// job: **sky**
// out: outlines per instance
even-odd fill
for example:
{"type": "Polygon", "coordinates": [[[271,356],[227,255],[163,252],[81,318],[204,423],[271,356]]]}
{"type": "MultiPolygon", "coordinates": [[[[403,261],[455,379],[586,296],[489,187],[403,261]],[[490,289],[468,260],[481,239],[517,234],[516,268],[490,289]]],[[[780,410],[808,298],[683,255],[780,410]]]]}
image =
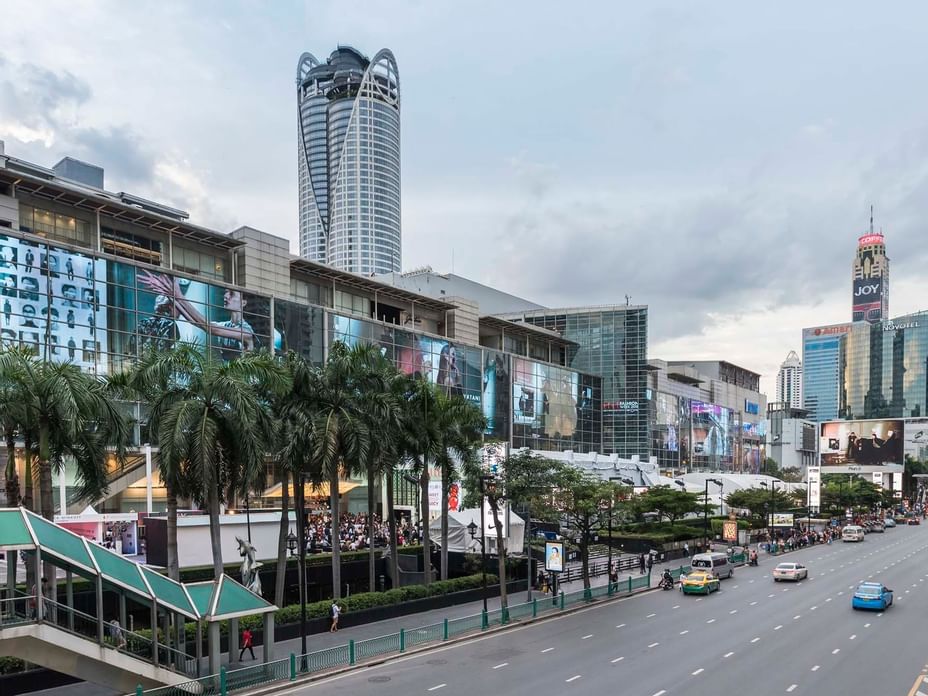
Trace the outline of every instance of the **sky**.
{"type": "Polygon", "coordinates": [[[287,238],[297,253],[297,148],[295,70],[303,50],[323,59],[339,44],[352,45],[368,55],[389,47],[398,59],[402,97],[403,267],[456,273],[549,306],[632,303],[649,305],[649,356],[666,359],[724,359],[760,373],[771,401],[776,370],[790,349],[801,352],[801,327],[849,320],[852,262],[857,237],[868,229],[871,203],[891,259],[890,313],[894,316],[927,308],[928,214],[928,45],[924,41],[928,4],[915,0],[885,4],[851,1],[755,3],[627,2],[329,2],[5,0],[0,25],[0,134],[9,155],[50,166],[67,154],[105,167],[107,189],[128,192],[184,208],[198,224],[226,232],[244,223],[287,238]]]}

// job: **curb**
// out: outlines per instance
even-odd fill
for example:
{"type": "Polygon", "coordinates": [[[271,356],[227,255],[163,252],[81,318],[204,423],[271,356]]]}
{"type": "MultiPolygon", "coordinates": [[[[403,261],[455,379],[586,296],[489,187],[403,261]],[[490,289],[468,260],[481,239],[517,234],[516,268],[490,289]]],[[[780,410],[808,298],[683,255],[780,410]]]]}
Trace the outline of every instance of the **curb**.
{"type": "Polygon", "coordinates": [[[511,622],[503,626],[498,626],[470,634],[448,639],[439,643],[410,649],[403,652],[374,658],[364,662],[298,677],[294,680],[260,686],[246,692],[251,696],[263,696],[283,691],[296,686],[303,686],[314,682],[366,668],[382,665],[397,659],[429,652],[441,647],[462,643],[486,636],[576,613],[594,607],[626,600],[637,596],[659,591],[660,587],[651,587],[635,590],[629,594],[607,597],[544,615],[511,622]]]}

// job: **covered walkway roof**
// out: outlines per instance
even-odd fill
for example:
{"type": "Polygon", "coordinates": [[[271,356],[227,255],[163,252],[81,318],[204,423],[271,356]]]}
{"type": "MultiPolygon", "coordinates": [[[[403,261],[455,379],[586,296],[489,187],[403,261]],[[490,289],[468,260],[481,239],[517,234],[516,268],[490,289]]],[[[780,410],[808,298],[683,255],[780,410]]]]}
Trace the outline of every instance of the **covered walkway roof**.
{"type": "Polygon", "coordinates": [[[276,607],[224,574],[219,580],[188,584],[176,582],[111,550],[102,547],[23,508],[0,509],[0,551],[14,550],[37,551],[52,563],[90,578],[99,577],[105,582],[148,602],[152,602],[194,620],[216,621],[250,615],[263,614],[275,611],[276,607]]]}

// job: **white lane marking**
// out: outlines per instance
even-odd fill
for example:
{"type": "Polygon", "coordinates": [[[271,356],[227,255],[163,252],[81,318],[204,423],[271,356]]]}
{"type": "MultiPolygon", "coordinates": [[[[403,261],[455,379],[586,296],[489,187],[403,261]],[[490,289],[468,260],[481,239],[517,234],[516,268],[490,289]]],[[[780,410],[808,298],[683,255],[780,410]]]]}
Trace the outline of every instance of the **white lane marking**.
{"type": "Polygon", "coordinates": [[[864,626],[864,628],[869,628],[871,624],[870,623],[866,623],[864,626]]]}
{"type": "Polygon", "coordinates": [[[749,642],[754,643],[755,643],[759,641],[760,639],[759,637],[755,637],[749,642]]]}
{"type": "Polygon", "coordinates": [[[652,695],[653,696],[663,696],[665,693],[666,695],[666,690],[661,690],[652,695]]]}
{"type": "Polygon", "coordinates": [[[750,606],[755,606],[757,603],[757,601],[752,601],[750,604],[750,606]]]}
{"type": "Polygon", "coordinates": [[[857,638],[856,634],[852,634],[849,638],[849,640],[853,640],[857,638]]]}
{"type": "Polygon", "coordinates": [[[880,617],[884,614],[881,612],[877,614],[877,617],[880,617]]]}
{"type": "Polygon", "coordinates": [[[733,655],[735,653],[733,652],[728,652],[722,657],[727,658],[733,655]]]}
{"type": "Polygon", "coordinates": [[[648,648],[653,648],[659,645],[659,642],[655,642],[649,645],[648,644],[648,648]]]}
{"type": "Polygon", "coordinates": [[[749,584],[756,582],[753,579],[749,581],[749,584]]]}
{"type": "Polygon", "coordinates": [[[798,620],[800,617],[801,619],[801,615],[795,615],[793,618],[793,620],[798,620]]]}
{"type": "Polygon", "coordinates": [[[730,614],[731,615],[736,614],[738,610],[736,609],[734,609],[729,612],[730,614]]]}
{"type": "Polygon", "coordinates": [[[680,607],[680,605],[675,605],[671,608],[674,609],[679,609],[680,607]]]}
{"type": "Polygon", "coordinates": [[[809,609],[812,611],[816,610],[817,608],[817,606],[813,606],[809,609]]]}
{"type": "Polygon", "coordinates": [[[581,675],[576,675],[572,677],[565,680],[566,683],[569,683],[581,678],[581,675]]]}
{"type": "Polygon", "coordinates": [[[690,674],[693,676],[696,676],[705,671],[704,668],[700,668],[690,674]]]}
{"type": "Polygon", "coordinates": [[[710,624],[715,622],[716,620],[714,618],[706,621],[707,624],[710,624]]]}
{"type": "Polygon", "coordinates": [[[699,602],[701,601],[705,598],[698,598],[694,601],[699,602]]]}
{"type": "Polygon", "coordinates": [[[832,653],[833,655],[838,653],[839,651],[840,653],[840,648],[837,648],[832,651],[832,653]]]}
{"type": "Polygon", "coordinates": [[[838,594],[838,596],[842,596],[844,593],[844,591],[839,591],[838,594]]]}
{"type": "Polygon", "coordinates": [[[686,630],[682,630],[679,635],[685,635],[690,631],[686,630]]]}
{"type": "Polygon", "coordinates": [[[778,630],[782,629],[783,626],[781,625],[777,625],[774,629],[774,631],[778,631],[778,630]]]}
{"type": "Polygon", "coordinates": [[[769,593],[768,598],[774,598],[775,596],[774,594],[770,594],[769,593]]]}
{"type": "Polygon", "coordinates": [[[816,671],[821,667],[818,665],[816,665],[811,668],[811,671],[816,671]]]}
{"type": "Polygon", "coordinates": [[[648,615],[647,614],[646,618],[651,618],[656,617],[656,613],[652,613],[648,615]]]}
{"type": "Polygon", "coordinates": [[[444,683],[428,688],[427,691],[431,692],[445,687],[447,685],[444,683]]]}
{"type": "Polygon", "coordinates": [[[493,667],[492,669],[496,670],[509,665],[508,661],[503,663],[501,663],[493,667]]]}
{"type": "Polygon", "coordinates": [[[734,585],[732,589],[738,589],[739,585],[734,585]]]}
{"type": "Polygon", "coordinates": [[[832,601],[833,598],[829,598],[831,597],[825,599],[826,603],[832,601]]]}
{"type": "Polygon", "coordinates": [[[581,640],[585,640],[590,638],[593,637],[594,634],[589,634],[582,637],[581,640]]]}
{"type": "Polygon", "coordinates": [[[624,660],[624,656],[621,656],[612,660],[611,659],[611,663],[617,663],[623,660],[624,660]]]}
{"type": "Polygon", "coordinates": [[[550,647],[540,651],[542,654],[547,653],[554,650],[556,648],[552,647],[550,647]]]}
{"type": "Polygon", "coordinates": [[[786,689],[787,694],[788,693],[791,692],[796,689],[798,685],[796,684],[792,684],[791,686],[786,689]]]}

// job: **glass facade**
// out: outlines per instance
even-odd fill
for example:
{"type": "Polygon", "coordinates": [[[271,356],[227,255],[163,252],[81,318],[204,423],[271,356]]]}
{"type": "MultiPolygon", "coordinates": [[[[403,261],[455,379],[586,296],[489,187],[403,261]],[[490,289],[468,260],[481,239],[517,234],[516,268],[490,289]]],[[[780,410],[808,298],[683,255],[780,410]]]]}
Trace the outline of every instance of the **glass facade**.
{"type": "Polygon", "coordinates": [[[928,312],[903,316],[890,321],[872,324],[864,322],[855,323],[844,337],[841,348],[840,419],[870,419],[919,417],[928,415],[928,312]]]}
{"type": "Polygon", "coordinates": [[[329,264],[339,269],[366,275],[400,271],[401,254],[400,157],[400,96],[397,66],[390,51],[381,51],[370,61],[352,48],[341,47],[332,53],[326,63],[320,63],[310,54],[303,54],[298,65],[300,236],[300,254],[307,258],[329,264]]]}
{"type": "Polygon", "coordinates": [[[851,328],[851,324],[839,324],[803,329],[802,380],[803,408],[809,412],[808,419],[818,421],[838,419],[842,344],[843,338],[851,328]]]}
{"type": "Polygon", "coordinates": [[[603,421],[603,452],[607,454],[617,453],[621,458],[637,455],[644,459],[649,456],[650,446],[647,398],[647,307],[618,307],[585,308],[566,310],[540,310],[521,314],[524,320],[535,325],[558,332],[565,338],[578,344],[569,353],[569,364],[573,369],[602,377],[603,421]]]}

